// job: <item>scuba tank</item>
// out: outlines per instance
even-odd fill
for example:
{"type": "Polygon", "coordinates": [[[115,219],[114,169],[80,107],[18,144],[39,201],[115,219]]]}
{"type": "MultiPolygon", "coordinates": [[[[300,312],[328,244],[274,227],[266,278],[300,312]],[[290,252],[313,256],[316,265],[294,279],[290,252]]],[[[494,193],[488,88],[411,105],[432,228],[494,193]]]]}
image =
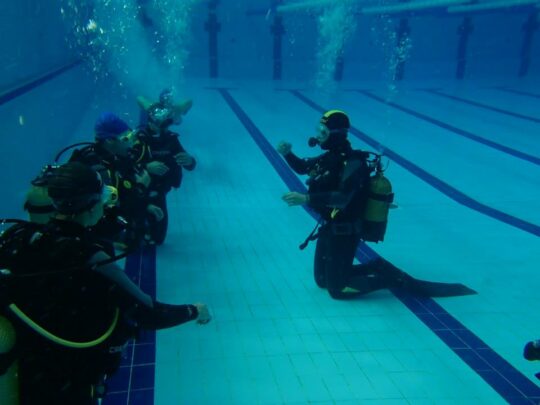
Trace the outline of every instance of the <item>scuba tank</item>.
{"type": "Polygon", "coordinates": [[[370,167],[376,172],[370,177],[369,184],[369,192],[363,219],[363,241],[376,242],[383,241],[386,230],[389,210],[394,199],[394,195],[390,181],[383,175],[384,170],[381,163],[381,155],[375,155],[374,160],[369,161],[370,167]]]}
{"type": "Polygon", "coordinates": [[[27,193],[24,205],[24,209],[28,214],[30,221],[43,224],[47,223],[56,211],[53,205],[52,199],[49,197],[47,189],[47,180],[51,177],[58,166],[54,165],[45,165],[42,169],[39,175],[31,181],[31,186],[27,193]]]}

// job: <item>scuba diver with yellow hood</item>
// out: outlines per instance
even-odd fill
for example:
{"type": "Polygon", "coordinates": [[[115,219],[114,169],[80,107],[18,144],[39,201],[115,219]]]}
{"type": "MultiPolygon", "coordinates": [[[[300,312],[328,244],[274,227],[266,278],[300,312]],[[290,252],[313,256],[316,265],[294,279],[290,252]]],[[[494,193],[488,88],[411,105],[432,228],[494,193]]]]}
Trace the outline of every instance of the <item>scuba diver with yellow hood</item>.
{"type": "Polygon", "coordinates": [[[300,249],[304,248],[310,240],[317,240],[314,264],[314,277],[318,286],[327,289],[333,299],[346,299],[384,288],[398,288],[416,295],[429,296],[450,296],[476,293],[461,284],[437,283],[415,279],[381,257],[363,264],[352,265],[360,241],[380,242],[384,239],[389,208],[394,199],[390,183],[383,173],[380,155],[353,149],[347,137],[350,124],[348,115],[339,110],[330,110],[323,115],[317,128],[317,136],[309,139],[309,145],[313,147],[318,145],[326,152],[316,157],[303,159],[293,154],[291,143],[281,142],[276,148],[296,173],[309,176],[307,193],[291,192],[285,194],[282,199],[290,206],[305,205],[314,210],[320,217],[320,222],[300,249]]]}

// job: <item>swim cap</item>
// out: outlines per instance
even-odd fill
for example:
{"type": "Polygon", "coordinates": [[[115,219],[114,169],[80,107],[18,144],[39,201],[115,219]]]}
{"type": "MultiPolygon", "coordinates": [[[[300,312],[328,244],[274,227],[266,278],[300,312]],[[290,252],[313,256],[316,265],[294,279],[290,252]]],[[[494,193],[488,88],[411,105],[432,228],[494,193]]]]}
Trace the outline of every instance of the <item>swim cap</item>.
{"type": "Polygon", "coordinates": [[[95,139],[98,140],[114,139],[130,129],[128,124],[123,120],[116,115],[112,113],[108,112],[103,112],[99,117],[95,124],[95,139]]]}
{"type": "Polygon", "coordinates": [[[346,132],[350,127],[350,121],[347,115],[343,111],[337,110],[328,110],[321,118],[320,123],[328,128],[332,132],[336,131],[337,132],[342,132],[340,131],[346,132]]]}
{"type": "Polygon", "coordinates": [[[47,183],[49,196],[52,200],[54,206],[59,213],[68,215],[77,214],[87,210],[94,206],[102,197],[103,183],[99,174],[89,167],[79,162],[69,162],[57,168],[49,178],[47,183]]]}

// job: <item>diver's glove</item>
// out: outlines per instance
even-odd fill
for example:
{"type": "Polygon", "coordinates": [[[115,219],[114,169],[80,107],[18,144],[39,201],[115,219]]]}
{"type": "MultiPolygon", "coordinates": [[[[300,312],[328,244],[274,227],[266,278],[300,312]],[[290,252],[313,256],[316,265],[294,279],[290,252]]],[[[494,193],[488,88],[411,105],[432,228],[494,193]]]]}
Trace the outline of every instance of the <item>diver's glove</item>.
{"type": "Polygon", "coordinates": [[[292,147],[291,143],[283,141],[281,141],[277,146],[276,148],[277,152],[284,156],[290,153],[292,149],[292,147]]]}
{"type": "Polygon", "coordinates": [[[168,166],[162,162],[158,161],[152,161],[148,163],[147,163],[145,167],[146,167],[146,171],[151,174],[159,176],[164,176],[169,170],[168,166]]]}
{"type": "Polygon", "coordinates": [[[208,310],[204,304],[188,305],[174,305],[166,304],[154,301],[152,308],[144,306],[138,307],[135,316],[135,320],[140,329],[157,330],[173,327],[189,321],[195,320],[199,323],[209,323],[210,317],[208,310]]]}

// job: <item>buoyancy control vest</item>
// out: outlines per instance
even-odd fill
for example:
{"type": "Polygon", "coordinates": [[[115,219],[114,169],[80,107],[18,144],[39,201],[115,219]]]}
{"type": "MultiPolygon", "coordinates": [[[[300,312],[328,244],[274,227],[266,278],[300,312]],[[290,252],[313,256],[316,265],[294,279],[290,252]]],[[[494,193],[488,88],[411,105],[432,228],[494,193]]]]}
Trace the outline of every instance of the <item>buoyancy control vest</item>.
{"type": "Polygon", "coordinates": [[[0,404],[15,405],[19,402],[18,371],[19,356],[29,348],[35,348],[37,342],[82,349],[96,347],[109,338],[116,327],[120,313],[105,299],[105,304],[98,302],[89,311],[84,307],[88,297],[87,293],[76,287],[90,287],[93,279],[102,284],[104,293],[100,298],[106,298],[108,288],[95,272],[85,269],[86,261],[99,246],[89,244],[79,229],[63,229],[67,232],[59,232],[60,224],[40,224],[18,220],[0,220],[1,226],[15,223],[0,233],[0,404]],[[70,332],[62,324],[72,322],[78,315],[82,318],[79,322],[88,333],[88,327],[109,323],[106,332],[92,330],[91,339],[81,339],[76,333],[70,332]],[[60,294],[65,294],[68,290],[73,290],[71,294],[67,294],[72,301],[66,301],[60,311],[55,307],[62,306],[60,294]],[[97,311],[97,316],[105,318],[96,322],[89,321],[84,316],[97,311]],[[101,335],[96,339],[96,332],[101,335]],[[77,311],[83,307],[82,313],[77,311]]]}
{"type": "Polygon", "coordinates": [[[85,229],[76,224],[56,220],[44,225],[20,221],[0,234],[0,314],[14,321],[20,343],[24,345],[45,342],[56,345],[83,349],[101,346],[111,334],[116,327],[119,315],[117,303],[113,296],[116,286],[91,268],[119,259],[115,257],[106,261],[90,265],[90,258],[99,251],[109,250],[85,234],[85,229]]]}
{"type": "Polygon", "coordinates": [[[90,258],[99,251],[109,250],[88,237],[80,225],[57,220],[44,225],[23,221],[19,221],[0,235],[0,298],[1,312],[6,314],[6,306],[14,303],[32,319],[41,319],[44,328],[56,335],[75,341],[83,341],[103,330],[112,320],[115,306],[110,298],[111,286],[105,278],[89,267],[90,258]]]}
{"type": "Polygon", "coordinates": [[[304,249],[309,241],[317,238],[317,229],[322,221],[341,223],[350,223],[350,232],[360,235],[361,239],[368,242],[383,242],[387,226],[388,215],[394,195],[390,181],[383,174],[384,170],[381,163],[381,155],[372,152],[353,150],[348,153],[326,154],[316,161],[309,173],[310,177],[307,182],[310,193],[330,192],[336,190],[337,183],[345,184],[349,182],[349,186],[354,183],[355,192],[346,207],[340,208],[318,208],[317,211],[322,219],[305,241],[300,245],[300,249],[304,249]]]}
{"type": "MultiPolygon", "coordinates": [[[[362,240],[370,242],[383,242],[387,226],[389,209],[394,198],[390,181],[383,175],[384,171],[381,161],[382,156],[373,152],[357,151],[353,151],[346,162],[345,160],[343,176],[347,176],[347,171],[354,170],[358,170],[366,175],[360,175],[356,177],[361,183],[356,194],[352,199],[350,204],[354,205],[354,207],[347,207],[340,211],[346,212],[358,210],[360,230],[359,230],[362,240]],[[356,165],[351,162],[353,159],[358,161],[356,165]]],[[[333,211],[332,218],[339,218],[339,213],[333,211]]]]}

